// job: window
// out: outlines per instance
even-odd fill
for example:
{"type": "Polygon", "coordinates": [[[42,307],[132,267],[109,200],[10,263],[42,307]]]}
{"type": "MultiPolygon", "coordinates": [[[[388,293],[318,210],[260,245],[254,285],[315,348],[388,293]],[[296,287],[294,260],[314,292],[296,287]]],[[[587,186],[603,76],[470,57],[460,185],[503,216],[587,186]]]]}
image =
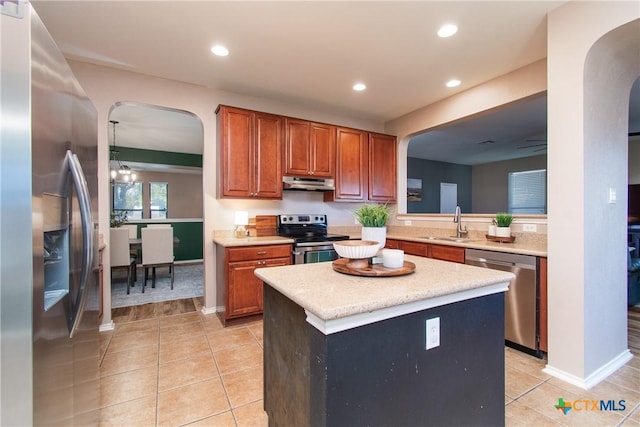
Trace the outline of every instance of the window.
{"type": "Polygon", "coordinates": [[[508,197],[509,213],[546,214],[546,169],[537,170],[509,173],[508,182],[508,187],[509,195],[508,197]]]}
{"type": "Polygon", "coordinates": [[[168,210],[168,183],[151,182],[149,183],[150,205],[150,219],[166,219],[168,210]]]}
{"type": "Polygon", "coordinates": [[[134,183],[116,182],[113,184],[112,211],[118,215],[126,214],[128,219],[142,219],[142,208],[143,204],[142,193],[142,183],[134,183]]]}

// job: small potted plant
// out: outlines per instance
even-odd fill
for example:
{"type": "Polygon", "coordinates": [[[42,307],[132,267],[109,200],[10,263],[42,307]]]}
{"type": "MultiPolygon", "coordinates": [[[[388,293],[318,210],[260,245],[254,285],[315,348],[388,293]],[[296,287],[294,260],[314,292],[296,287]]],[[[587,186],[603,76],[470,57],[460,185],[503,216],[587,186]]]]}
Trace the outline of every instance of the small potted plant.
{"type": "Polygon", "coordinates": [[[365,204],[358,209],[354,211],[355,218],[362,226],[362,240],[368,240],[377,241],[379,244],[379,249],[381,249],[385,246],[386,240],[386,224],[391,215],[391,211],[387,204],[365,204]]]}
{"type": "Polygon", "coordinates": [[[496,214],[495,220],[496,226],[496,237],[511,237],[511,231],[510,226],[513,220],[513,216],[509,213],[501,212],[496,214]]]}
{"type": "Polygon", "coordinates": [[[110,215],[110,227],[113,228],[118,228],[120,227],[127,222],[128,218],[127,212],[125,211],[112,211],[110,215]]]}

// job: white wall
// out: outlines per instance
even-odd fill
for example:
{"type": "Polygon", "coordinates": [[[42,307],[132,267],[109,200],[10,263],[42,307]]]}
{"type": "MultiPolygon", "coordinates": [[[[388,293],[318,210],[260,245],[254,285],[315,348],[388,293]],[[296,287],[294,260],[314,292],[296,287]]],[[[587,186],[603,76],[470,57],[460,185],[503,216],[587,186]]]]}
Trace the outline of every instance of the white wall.
{"type": "MultiPolygon", "coordinates": [[[[251,216],[258,214],[271,214],[284,211],[301,213],[315,211],[329,215],[330,225],[353,225],[351,211],[357,207],[349,203],[323,203],[321,194],[288,192],[283,201],[267,201],[216,199],[217,174],[216,123],[215,109],[219,104],[223,104],[379,132],[383,130],[382,124],[286,104],[275,102],[267,99],[244,96],[209,89],[189,84],[73,61],[69,61],[75,75],[98,111],[99,205],[100,230],[108,244],[109,213],[108,126],[109,113],[117,102],[129,101],[184,110],[193,113],[202,121],[204,141],[203,160],[203,203],[205,307],[210,310],[223,303],[215,302],[215,251],[213,245],[213,230],[233,229],[233,211],[237,209],[248,210],[251,216]]],[[[104,309],[103,328],[111,324],[110,287],[104,286],[104,309]]],[[[105,283],[110,283],[110,263],[107,250],[103,253],[105,283]]]]}
{"type": "Polygon", "coordinates": [[[620,32],[607,33],[640,16],[638,2],[570,2],[548,14],[548,178],[551,183],[548,199],[549,356],[547,372],[584,388],[594,385],[630,358],[626,341],[626,207],[628,107],[631,85],[640,72],[637,55],[640,41],[637,26],[620,32]],[[609,188],[617,190],[618,204],[608,204],[609,188]]]}

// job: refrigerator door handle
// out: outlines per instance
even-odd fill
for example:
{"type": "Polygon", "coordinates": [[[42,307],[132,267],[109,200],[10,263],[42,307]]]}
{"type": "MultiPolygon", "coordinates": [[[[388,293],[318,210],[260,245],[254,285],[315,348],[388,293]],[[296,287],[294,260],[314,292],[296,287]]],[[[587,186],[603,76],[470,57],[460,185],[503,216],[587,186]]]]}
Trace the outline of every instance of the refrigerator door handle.
{"type": "Polygon", "coordinates": [[[91,201],[86,180],[81,165],[77,156],[68,149],[65,160],[68,168],[71,173],[76,189],[81,216],[84,251],[83,252],[82,273],[75,306],[72,313],[70,332],[70,338],[73,337],[80,323],[88,297],[88,288],[93,269],[95,248],[94,245],[93,222],[91,207],[91,201]]]}

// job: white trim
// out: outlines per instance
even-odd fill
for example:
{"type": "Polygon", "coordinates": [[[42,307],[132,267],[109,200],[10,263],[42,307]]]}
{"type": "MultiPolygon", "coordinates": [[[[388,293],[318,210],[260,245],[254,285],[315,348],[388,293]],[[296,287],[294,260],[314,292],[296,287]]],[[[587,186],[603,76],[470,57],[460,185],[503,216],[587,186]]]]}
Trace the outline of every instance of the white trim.
{"type": "Polygon", "coordinates": [[[203,306],[201,309],[201,313],[205,315],[214,314],[218,312],[218,307],[207,307],[203,306]]]}
{"type": "Polygon", "coordinates": [[[111,320],[110,323],[105,323],[100,325],[99,328],[99,332],[103,332],[110,331],[115,329],[115,324],[113,320],[111,320]]]}
{"type": "Polygon", "coordinates": [[[627,349],[598,369],[586,378],[581,378],[569,373],[553,367],[547,364],[545,368],[542,371],[565,382],[572,384],[585,390],[588,390],[595,386],[624,365],[633,358],[633,354],[627,349]]]}
{"type": "Polygon", "coordinates": [[[307,322],[326,335],[344,331],[365,325],[436,307],[471,299],[508,291],[509,282],[503,282],[483,287],[413,302],[397,306],[389,307],[366,313],[361,313],[341,318],[329,320],[324,320],[309,311],[305,310],[307,322]]]}
{"type": "Polygon", "coordinates": [[[127,220],[127,223],[144,224],[149,223],[153,224],[154,223],[175,223],[198,222],[203,222],[203,218],[178,218],[156,219],[146,219],[131,219],[127,220]]]}

